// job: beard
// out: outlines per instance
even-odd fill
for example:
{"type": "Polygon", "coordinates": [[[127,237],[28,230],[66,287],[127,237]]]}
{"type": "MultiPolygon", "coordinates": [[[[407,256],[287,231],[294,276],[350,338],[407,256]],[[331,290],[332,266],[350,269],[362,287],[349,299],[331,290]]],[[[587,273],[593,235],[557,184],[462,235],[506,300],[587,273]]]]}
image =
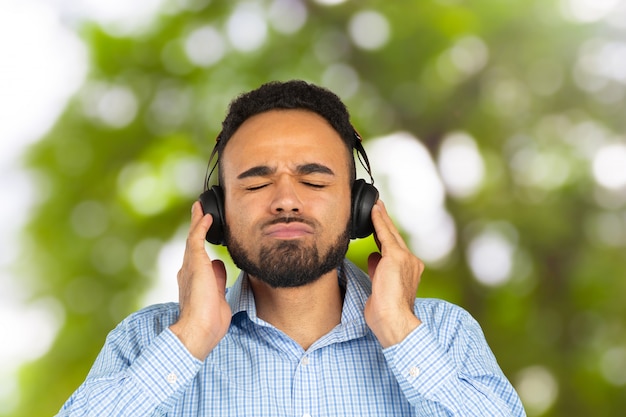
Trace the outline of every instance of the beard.
{"type": "MultiPolygon", "coordinates": [[[[246,249],[240,240],[232,234],[227,224],[225,226],[225,242],[232,260],[239,269],[275,288],[289,288],[302,286],[314,282],[323,275],[340,266],[346,254],[350,240],[349,222],[343,231],[324,253],[320,253],[319,249],[315,243],[308,245],[299,240],[279,240],[261,245],[256,260],[254,260],[250,251],[246,249]]],[[[303,220],[291,218],[274,219],[273,223],[297,221],[303,220]]]]}

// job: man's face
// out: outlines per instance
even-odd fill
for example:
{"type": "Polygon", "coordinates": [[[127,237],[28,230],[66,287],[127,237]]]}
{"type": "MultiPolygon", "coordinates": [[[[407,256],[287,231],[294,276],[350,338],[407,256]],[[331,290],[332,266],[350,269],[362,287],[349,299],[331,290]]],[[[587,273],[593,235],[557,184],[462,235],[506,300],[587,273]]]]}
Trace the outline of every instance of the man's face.
{"type": "Polygon", "coordinates": [[[312,112],[300,110],[273,110],[253,116],[244,122],[230,139],[223,152],[220,160],[225,198],[226,244],[235,264],[244,271],[274,287],[293,287],[308,284],[334,269],[341,263],[348,246],[351,196],[350,183],[350,165],[352,156],[336,131],[320,116],[312,112]]]}

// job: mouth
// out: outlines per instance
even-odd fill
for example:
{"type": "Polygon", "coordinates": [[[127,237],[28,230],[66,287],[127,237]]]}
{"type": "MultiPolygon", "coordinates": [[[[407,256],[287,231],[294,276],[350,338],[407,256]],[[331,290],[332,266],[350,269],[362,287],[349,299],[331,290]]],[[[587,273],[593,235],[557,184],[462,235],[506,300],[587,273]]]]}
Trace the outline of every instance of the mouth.
{"type": "Polygon", "coordinates": [[[313,234],[314,232],[313,227],[305,223],[297,221],[293,221],[288,223],[283,222],[270,225],[264,229],[264,235],[272,238],[281,239],[296,239],[305,237],[313,234]]]}

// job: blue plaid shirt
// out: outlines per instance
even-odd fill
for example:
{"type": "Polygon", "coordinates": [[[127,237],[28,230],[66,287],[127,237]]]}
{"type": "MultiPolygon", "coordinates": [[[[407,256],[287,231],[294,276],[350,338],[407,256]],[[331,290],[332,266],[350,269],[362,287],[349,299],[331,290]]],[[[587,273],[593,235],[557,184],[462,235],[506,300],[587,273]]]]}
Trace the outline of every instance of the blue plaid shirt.
{"type": "Polygon", "coordinates": [[[178,305],[174,303],[151,306],[129,316],[112,331],[87,378],[61,409],[58,416],[299,416],[307,417],[336,416],[525,416],[518,396],[500,369],[477,322],[464,310],[444,301],[432,299],[415,299],[415,313],[423,323],[397,345],[383,349],[365,322],[363,308],[371,292],[370,278],[347,260],[339,272],[346,290],[340,324],[305,351],[281,331],[257,317],[254,299],[245,276],[241,276],[226,295],[234,315],[228,333],[203,362],[192,356],[168,327],[178,319],[178,305]]]}

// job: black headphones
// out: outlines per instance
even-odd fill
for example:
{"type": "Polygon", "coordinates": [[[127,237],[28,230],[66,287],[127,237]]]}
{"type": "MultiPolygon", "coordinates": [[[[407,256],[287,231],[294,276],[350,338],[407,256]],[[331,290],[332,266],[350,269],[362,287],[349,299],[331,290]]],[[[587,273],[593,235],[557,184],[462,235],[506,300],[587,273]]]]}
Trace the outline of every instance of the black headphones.
{"type": "MultiPolygon", "coordinates": [[[[371,184],[362,179],[355,180],[351,192],[351,218],[350,235],[351,239],[363,238],[369,236],[374,230],[371,218],[371,211],[379,196],[379,191],[373,186],[374,182],[368,158],[362,145],[361,136],[354,130],[355,141],[353,149],[357,151],[358,158],[370,177],[371,184]]],[[[217,152],[217,143],[211,154],[207,168],[207,174],[205,178],[204,192],[199,197],[204,214],[211,214],[213,222],[206,235],[206,240],[213,244],[224,245],[224,226],[225,222],[224,195],[220,185],[209,185],[211,175],[217,166],[218,160],[211,169],[212,162],[217,152]]],[[[219,134],[216,141],[220,140],[219,134]]]]}

